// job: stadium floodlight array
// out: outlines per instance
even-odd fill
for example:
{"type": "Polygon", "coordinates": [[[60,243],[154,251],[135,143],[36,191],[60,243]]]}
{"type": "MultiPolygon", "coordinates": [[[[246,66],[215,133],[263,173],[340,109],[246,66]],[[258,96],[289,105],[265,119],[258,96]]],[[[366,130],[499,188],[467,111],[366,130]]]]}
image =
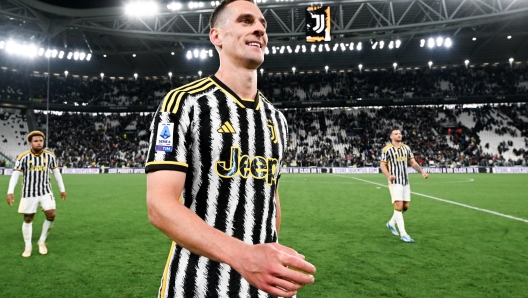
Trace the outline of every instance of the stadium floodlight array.
{"type": "MultiPolygon", "coordinates": [[[[41,57],[57,59],[63,59],[66,54],[65,50],[53,49],[46,49],[41,47],[39,48],[35,45],[16,42],[12,40],[5,41],[1,40],[0,43],[0,50],[5,50],[9,54],[11,54],[29,58],[41,57]]],[[[90,61],[92,56],[92,53],[87,53],[80,51],[82,52],[69,52],[66,58],[70,60],[71,59],[83,61],[83,60],[90,61]]]]}
{"type": "MultiPolygon", "coordinates": [[[[426,40],[421,38],[420,43],[420,47],[424,47],[427,45],[428,48],[442,47],[443,46],[447,48],[451,47],[452,45],[452,40],[448,37],[444,39],[444,38],[440,36],[435,38],[431,37],[426,40]]],[[[477,38],[473,39],[476,40],[476,39],[477,38]]]]}
{"type": "Polygon", "coordinates": [[[187,51],[186,56],[186,57],[188,60],[197,59],[205,59],[209,57],[213,57],[213,50],[209,49],[210,50],[201,49],[203,50],[193,49],[195,50],[191,50],[187,51]]]}
{"type": "MultiPolygon", "coordinates": [[[[309,49],[311,53],[318,52],[327,52],[336,51],[340,50],[341,52],[358,50],[360,52],[363,48],[363,43],[359,41],[356,45],[353,41],[349,43],[336,43],[331,46],[331,45],[327,43],[323,44],[311,44],[309,49]]],[[[270,50],[267,46],[264,54],[275,54],[294,53],[298,54],[299,52],[306,53],[307,51],[307,45],[297,45],[293,48],[289,46],[272,46],[270,50]]],[[[382,49],[385,47],[386,43],[385,41],[377,41],[372,44],[372,50],[377,48],[382,49]]],[[[400,40],[396,40],[394,41],[390,41],[388,47],[390,49],[398,48],[402,45],[400,40]]]]}

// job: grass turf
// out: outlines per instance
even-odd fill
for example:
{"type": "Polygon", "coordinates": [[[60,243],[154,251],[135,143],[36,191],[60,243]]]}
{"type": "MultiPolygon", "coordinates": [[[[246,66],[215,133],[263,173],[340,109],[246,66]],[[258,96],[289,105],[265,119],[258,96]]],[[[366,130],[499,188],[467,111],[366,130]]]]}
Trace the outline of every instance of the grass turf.
{"type": "MultiPolygon", "coordinates": [[[[527,297],[525,286],[528,282],[526,245],[528,238],[528,223],[414,194],[410,210],[405,213],[406,230],[417,241],[412,244],[403,243],[384,226],[393,213],[384,175],[285,174],[281,179],[280,190],[283,217],[279,243],[296,249],[317,267],[316,282],[300,290],[298,297],[527,297]]],[[[33,225],[33,256],[27,259],[21,257],[23,242],[21,234],[22,216],[16,213],[20,194],[16,193],[16,206],[10,207],[5,204],[0,209],[0,258],[2,262],[0,273],[0,297],[155,297],[171,242],[148,222],[145,200],[145,175],[63,175],[69,199],[58,202],[56,223],[48,238],[49,255],[40,256],[36,245],[44,217],[39,211],[33,225]]],[[[418,175],[411,175],[411,190],[416,193],[460,203],[528,220],[528,175],[466,174],[434,174],[426,181],[418,175]]],[[[0,175],[0,183],[6,191],[9,177],[0,175]]]]}

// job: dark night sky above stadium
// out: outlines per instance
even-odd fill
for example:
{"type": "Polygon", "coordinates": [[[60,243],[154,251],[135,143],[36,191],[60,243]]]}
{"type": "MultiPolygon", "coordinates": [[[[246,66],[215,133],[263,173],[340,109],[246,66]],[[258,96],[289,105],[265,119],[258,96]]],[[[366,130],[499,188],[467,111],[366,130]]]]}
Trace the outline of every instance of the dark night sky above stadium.
{"type": "Polygon", "coordinates": [[[74,9],[83,9],[102,8],[121,6],[124,0],[73,0],[75,1],[69,0],[38,0],[41,2],[57,6],[74,9]]]}

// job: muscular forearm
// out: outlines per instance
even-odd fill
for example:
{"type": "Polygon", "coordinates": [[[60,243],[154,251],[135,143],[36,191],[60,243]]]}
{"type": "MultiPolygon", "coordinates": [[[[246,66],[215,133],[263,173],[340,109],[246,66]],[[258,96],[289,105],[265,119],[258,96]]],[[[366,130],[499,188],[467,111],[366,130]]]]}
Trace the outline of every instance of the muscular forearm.
{"type": "Polygon", "coordinates": [[[414,162],[416,163],[414,163],[411,165],[413,169],[415,169],[417,172],[422,173],[423,171],[423,170],[418,163],[414,162]]]}

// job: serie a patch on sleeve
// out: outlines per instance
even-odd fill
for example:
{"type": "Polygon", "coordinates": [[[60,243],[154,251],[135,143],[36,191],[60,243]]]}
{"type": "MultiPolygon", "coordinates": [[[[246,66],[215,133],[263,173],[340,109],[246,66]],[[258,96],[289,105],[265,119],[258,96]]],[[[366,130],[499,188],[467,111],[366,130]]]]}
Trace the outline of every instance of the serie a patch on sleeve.
{"type": "Polygon", "coordinates": [[[157,132],[159,133],[157,136],[155,150],[158,151],[171,152],[173,151],[173,147],[174,123],[160,123],[158,126],[157,132]]]}

